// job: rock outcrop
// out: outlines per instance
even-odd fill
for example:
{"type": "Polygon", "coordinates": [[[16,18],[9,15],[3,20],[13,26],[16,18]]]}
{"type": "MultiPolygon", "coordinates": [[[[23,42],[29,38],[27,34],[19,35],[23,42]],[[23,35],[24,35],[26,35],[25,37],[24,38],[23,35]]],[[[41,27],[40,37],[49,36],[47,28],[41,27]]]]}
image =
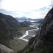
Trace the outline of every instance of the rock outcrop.
{"type": "Polygon", "coordinates": [[[43,21],[43,23],[39,32],[36,36],[31,39],[30,38],[29,44],[24,48],[25,49],[19,52],[20,53],[53,53],[53,7],[48,13],[43,21]]]}
{"type": "Polygon", "coordinates": [[[9,48],[4,45],[0,44],[0,53],[14,53],[14,51],[13,50],[9,48]]]}

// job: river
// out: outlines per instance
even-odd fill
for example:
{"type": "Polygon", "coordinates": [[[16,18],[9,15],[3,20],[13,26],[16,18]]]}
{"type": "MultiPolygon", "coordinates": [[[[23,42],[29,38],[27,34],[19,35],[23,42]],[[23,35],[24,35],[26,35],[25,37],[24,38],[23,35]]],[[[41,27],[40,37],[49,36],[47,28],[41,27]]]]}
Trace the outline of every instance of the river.
{"type": "Polygon", "coordinates": [[[23,34],[25,35],[23,35],[19,38],[17,38],[25,41],[28,42],[30,38],[35,37],[37,33],[37,31],[40,29],[38,28],[34,29],[28,30],[23,34]]]}

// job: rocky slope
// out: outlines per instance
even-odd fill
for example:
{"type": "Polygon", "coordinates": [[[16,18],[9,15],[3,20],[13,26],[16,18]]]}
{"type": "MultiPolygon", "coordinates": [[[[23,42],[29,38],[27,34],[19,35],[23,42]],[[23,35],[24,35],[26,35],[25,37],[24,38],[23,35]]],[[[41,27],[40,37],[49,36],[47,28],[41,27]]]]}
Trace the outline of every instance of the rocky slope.
{"type": "Polygon", "coordinates": [[[0,13],[0,43],[1,43],[8,46],[10,40],[14,38],[14,37],[18,37],[22,35],[21,34],[18,30],[19,23],[16,21],[16,19],[11,16],[0,13]]]}
{"type": "Polygon", "coordinates": [[[22,34],[19,30],[19,26],[20,26],[18,21],[14,18],[11,16],[0,13],[0,53],[16,53],[24,48],[27,44],[27,42],[17,39],[21,36],[22,36],[22,34]]]}
{"type": "Polygon", "coordinates": [[[36,36],[31,39],[30,39],[29,43],[24,49],[24,50],[17,52],[20,53],[53,53],[53,7],[48,13],[43,21],[43,23],[40,30],[39,31],[39,32],[36,36]]]}

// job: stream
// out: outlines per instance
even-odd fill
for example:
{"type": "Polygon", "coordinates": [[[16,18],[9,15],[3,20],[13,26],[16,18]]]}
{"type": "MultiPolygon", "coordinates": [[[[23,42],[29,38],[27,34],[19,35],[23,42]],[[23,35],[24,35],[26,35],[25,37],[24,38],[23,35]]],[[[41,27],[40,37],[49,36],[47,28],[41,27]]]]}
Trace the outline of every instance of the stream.
{"type": "Polygon", "coordinates": [[[37,31],[40,29],[39,28],[35,29],[27,30],[24,34],[24,35],[17,39],[25,40],[24,41],[28,42],[30,38],[35,37],[37,33],[37,31]]]}

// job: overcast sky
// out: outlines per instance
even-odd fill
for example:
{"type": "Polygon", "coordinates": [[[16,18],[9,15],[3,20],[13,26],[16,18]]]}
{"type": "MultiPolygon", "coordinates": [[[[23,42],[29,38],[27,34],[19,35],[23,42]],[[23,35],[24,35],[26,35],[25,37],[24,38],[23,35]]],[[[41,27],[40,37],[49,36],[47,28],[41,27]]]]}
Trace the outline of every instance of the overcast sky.
{"type": "Polygon", "coordinates": [[[22,16],[35,19],[36,18],[44,18],[44,17],[50,9],[51,8],[50,4],[51,6],[51,0],[1,0],[3,1],[0,0],[1,1],[0,5],[0,9],[3,9],[10,12],[13,12],[13,16],[18,17],[22,17],[22,16]]]}

